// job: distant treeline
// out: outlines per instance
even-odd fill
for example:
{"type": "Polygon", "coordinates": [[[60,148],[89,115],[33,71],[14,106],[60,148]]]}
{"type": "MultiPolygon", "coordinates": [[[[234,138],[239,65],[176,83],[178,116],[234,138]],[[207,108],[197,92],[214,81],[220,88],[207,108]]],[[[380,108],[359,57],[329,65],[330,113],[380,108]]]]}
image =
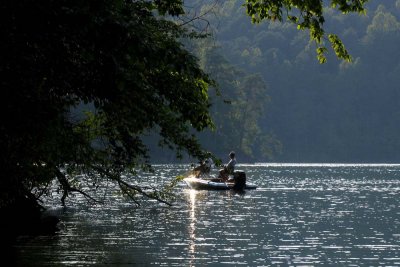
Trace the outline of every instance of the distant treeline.
{"type": "MultiPolygon", "coordinates": [[[[206,17],[213,28],[213,38],[200,41],[192,47],[205,68],[219,84],[220,97],[210,94],[214,104],[211,108],[217,128],[214,132],[202,134],[200,138],[206,148],[223,157],[231,150],[236,150],[239,157],[244,161],[323,162],[398,162],[400,158],[400,61],[400,1],[371,1],[367,6],[367,15],[344,15],[334,11],[326,12],[326,31],[337,34],[343,41],[354,59],[352,63],[339,61],[331,50],[328,56],[328,62],[322,65],[316,60],[315,46],[309,39],[308,32],[299,31],[291,24],[273,22],[256,25],[251,23],[242,6],[243,1],[219,1],[219,5],[206,17]]],[[[193,1],[191,6],[201,11],[207,10],[214,1],[193,1]]]]}

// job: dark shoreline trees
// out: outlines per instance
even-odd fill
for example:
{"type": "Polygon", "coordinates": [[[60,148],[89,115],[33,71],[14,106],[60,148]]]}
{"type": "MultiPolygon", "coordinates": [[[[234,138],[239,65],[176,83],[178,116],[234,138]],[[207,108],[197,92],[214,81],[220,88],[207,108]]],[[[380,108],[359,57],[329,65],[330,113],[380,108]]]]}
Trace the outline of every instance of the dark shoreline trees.
{"type": "MultiPolygon", "coordinates": [[[[180,1],[58,1],[48,0],[38,1],[3,1],[0,5],[1,41],[1,97],[0,148],[1,152],[0,209],[3,215],[12,217],[13,210],[21,214],[26,210],[39,210],[39,203],[37,198],[56,176],[64,192],[63,199],[72,191],[81,191],[69,183],[68,173],[82,172],[112,180],[128,194],[133,190],[158,199],[157,194],[149,195],[138,186],[129,185],[120,179],[122,173],[127,171],[134,174],[137,169],[150,169],[150,164],[146,147],[140,136],[155,129],[161,137],[160,142],[177,150],[178,156],[184,151],[197,158],[203,153],[192,131],[198,131],[213,126],[209,113],[208,86],[214,82],[200,69],[195,57],[185,50],[178,40],[188,34],[183,27],[156,15],[157,11],[163,14],[177,15],[182,13],[180,1]],[[91,107],[84,112],[77,113],[77,107],[85,104],[91,107]],[[39,189],[37,196],[31,192],[34,188],[39,189]]],[[[9,220],[12,227],[15,220],[9,220]]]]}

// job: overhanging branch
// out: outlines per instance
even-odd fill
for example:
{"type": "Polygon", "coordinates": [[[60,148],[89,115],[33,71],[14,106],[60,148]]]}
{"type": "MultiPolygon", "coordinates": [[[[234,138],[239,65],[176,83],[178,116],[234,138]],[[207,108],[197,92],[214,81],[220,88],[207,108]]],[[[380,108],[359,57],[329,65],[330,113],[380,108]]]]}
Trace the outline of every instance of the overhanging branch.
{"type": "Polygon", "coordinates": [[[56,170],[56,176],[61,185],[63,189],[63,195],[61,199],[62,205],[65,206],[65,200],[68,195],[69,192],[77,192],[81,194],[88,199],[89,199],[94,202],[99,203],[103,203],[100,201],[95,199],[83,191],[75,187],[71,186],[66,177],[57,167],[56,170]]]}
{"type": "Polygon", "coordinates": [[[136,205],[138,203],[131,194],[127,193],[127,192],[123,187],[123,186],[130,189],[135,191],[151,199],[154,199],[169,206],[172,206],[172,204],[160,198],[155,195],[150,194],[144,191],[142,187],[137,186],[130,184],[125,181],[121,179],[121,177],[99,167],[93,166],[91,167],[99,173],[107,177],[112,180],[116,181],[125,194],[126,192],[128,196],[135,201],[136,205]]]}

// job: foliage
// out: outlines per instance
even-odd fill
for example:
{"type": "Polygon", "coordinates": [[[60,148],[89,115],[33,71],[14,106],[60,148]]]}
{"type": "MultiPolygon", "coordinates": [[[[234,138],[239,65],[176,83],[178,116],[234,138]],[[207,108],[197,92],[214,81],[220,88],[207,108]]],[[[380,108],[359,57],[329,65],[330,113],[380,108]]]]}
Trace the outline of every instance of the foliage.
{"type": "Polygon", "coordinates": [[[259,26],[251,24],[240,1],[229,1],[220,6],[218,21],[211,20],[211,24],[218,23],[219,27],[215,38],[220,54],[225,60],[245,73],[257,73],[268,85],[268,91],[271,101],[267,103],[266,112],[258,119],[258,124],[263,134],[273,132],[282,144],[282,154],[275,154],[274,160],[288,162],[399,162],[400,141],[397,136],[400,129],[398,78],[400,69],[398,47],[400,40],[400,31],[398,27],[400,20],[400,10],[396,1],[384,3],[373,1],[365,6],[367,15],[349,14],[345,16],[332,9],[326,10],[324,24],[328,32],[334,32],[341,38],[354,58],[353,62],[339,61],[333,53],[326,54],[328,61],[321,66],[314,58],[313,46],[306,32],[296,30],[290,22],[263,21],[259,26]],[[261,52],[254,61],[249,55],[243,56],[243,51],[255,51],[257,47],[261,52]]]}
{"type": "MultiPolygon", "coordinates": [[[[254,23],[259,23],[264,20],[279,21],[284,21],[285,17],[290,22],[297,25],[298,30],[302,30],[309,29],[310,39],[315,41],[317,45],[317,53],[319,61],[322,63],[326,63],[326,49],[323,43],[323,39],[325,35],[325,31],[323,27],[325,21],[323,1],[307,0],[290,0],[286,1],[264,0],[246,0],[246,6],[248,15],[249,15],[254,23]]],[[[365,13],[365,9],[364,7],[368,0],[353,0],[349,1],[335,0],[330,0],[330,7],[338,10],[343,13],[356,12],[361,13],[365,13]]],[[[348,61],[352,60],[340,39],[335,34],[329,34],[328,39],[331,44],[333,49],[338,57],[348,61]]]]}
{"type": "MultiPolygon", "coordinates": [[[[69,183],[68,173],[84,172],[92,176],[100,176],[127,187],[126,182],[121,180],[121,174],[127,170],[134,175],[137,169],[150,169],[147,147],[143,144],[142,135],[156,130],[161,137],[161,144],[176,148],[179,157],[185,151],[193,156],[201,156],[203,152],[193,133],[213,126],[209,112],[208,86],[214,82],[199,68],[197,59],[184,48],[179,39],[186,35],[185,28],[170,20],[156,14],[178,15],[182,13],[182,1],[129,1],[117,0],[81,1],[73,0],[15,1],[7,0],[0,3],[1,43],[1,100],[0,141],[2,178],[0,182],[0,207],[10,205],[22,197],[35,198],[31,194],[31,188],[45,188],[56,176],[64,190],[63,201],[70,191],[83,191],[69,183]]],[[[132,186],[130,189],[145,193],[141,188],[132,186]]]]}
{"type": "Polygon", "coordinates": [[[216,125],[216,130],[212,132],[207,132],[198,136],[204,147],[215,153],[224,159],[229,151],[235,150],[239,159],[243,161],[265,160],[273,158],[274,154],[280,152],[280,144],[272,134],[268,132],[268,128],[261,125],[261,120],[265,115],[270,101],[266,83],[259,74],[249,74],[231,64],[221,55],[222,51],[216,47],[202,43],[199,49],[203,51],[197,53],[205,69],[218,84],[218,91],[222,97],[212,97],[213,103],[210,112],[216,125]]]}

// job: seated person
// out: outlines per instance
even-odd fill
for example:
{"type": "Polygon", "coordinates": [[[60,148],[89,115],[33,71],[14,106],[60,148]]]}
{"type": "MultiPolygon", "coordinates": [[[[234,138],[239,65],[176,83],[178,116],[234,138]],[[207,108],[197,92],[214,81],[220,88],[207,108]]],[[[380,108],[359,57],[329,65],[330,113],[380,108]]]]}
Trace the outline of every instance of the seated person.
{"type": "Polygon", "coordinates": [[[211,157],[207,158],[204,162],[205,169],[205,173],[209,174],[212,168],[213,162],[212,158],[211,157]]]}
{"type": "Polygon", "coordinates": [[[213,161],[211,157],[209,157],[204,160],[205,161],[199,161],[200,165],[194,168],[193,171],[193,172],[197,178],[204,174],[209,174],[211,170],[213,163],[213,161]]]}
{"type": "Polygon", "coordinates": [[[220,170],[219,174],[219,178],[223,179],[221,180],[224,181],[228,181],[230,173],[231,174],[233,174],[236,163],[235,154],[236,153],[232,151],[229,155],[230,160],[228,164],[222,169],[220,170]]]}

